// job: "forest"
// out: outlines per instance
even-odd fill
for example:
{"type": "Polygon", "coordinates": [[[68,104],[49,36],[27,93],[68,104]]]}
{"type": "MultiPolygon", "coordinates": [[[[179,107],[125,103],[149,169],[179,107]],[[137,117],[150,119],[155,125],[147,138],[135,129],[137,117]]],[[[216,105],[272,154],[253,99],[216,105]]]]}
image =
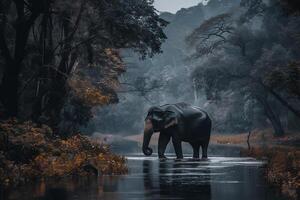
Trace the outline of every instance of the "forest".
{"type": "Polygon", "coordinates": [[[267,161],[264,177],[269,184],[278,187],[283,196],[292,199],[300,198],[300,149],[300,2],[296,0],[218,0],[200,1],[195,6],[181,9],[175,13],[158,11],[153,0],[0,0],[0,197],[6,200],[11,199],[3,188],[13,188],[31,182],[59,178],[131,174],[130,157],[126,156],[126,152],[114,152],[114,146],[118,149],[137,148],[140,154],[145,118],[150,107],[154,106],[184,102],[203,108],[212,119],[211,153],[220,152],[226,145],[230,148],[242,148],[240,155],[267,161]]]}
{"type": "Polygon", "coordinates": [[[132,49],[142,58],[161,52],[161,44],[166,38],[162,29],[166,26],[167,22],[161,19],[155,11],[151,1],[143,0],[117,1],[99,1],[89,0],[69,1],[3,0],[0,4],[0,16],[1,80],[0,85],[1,149],[1,183],[12,184],[40,177],[59,176],[87,171],[113,173],[122,173],[126,172],[123,158],[111,154],[107,146],[95,144],[79,134],[79,127],[87,123],[93,116],[92,108],[118,102],[116,90],[119,84],[118,76],[125,72],[125,67],[120,54],[120,49],[132,49]]]}

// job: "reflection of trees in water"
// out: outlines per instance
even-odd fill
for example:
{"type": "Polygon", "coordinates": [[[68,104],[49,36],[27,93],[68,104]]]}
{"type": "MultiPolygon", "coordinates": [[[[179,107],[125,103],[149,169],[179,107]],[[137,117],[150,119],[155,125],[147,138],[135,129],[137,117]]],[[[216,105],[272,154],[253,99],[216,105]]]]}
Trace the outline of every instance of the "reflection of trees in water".
{"type": "MultiPolygon", "coordinates": [[[[34,188],[33,194],[30,194],[35,198],[43,200],[60,200],[73,199],[74,196],[77,199],[87,199],[91,196],[97,197],[97,199],[102,199],[107,197],[106,195],[108,192],[109,198],[113,199],[118,197],[115,192],[119,191],[118,184],[121,179],[120,177],[106,176],[102,176],[98,177],[88,177],[84,178],[82,177],[78,178],[74,178],[66,180],[56,181],[48,181],[47,184],[40,184],[34,188]]],[[[32,199],[31,197],[27,199],[32,199]]],[[[1,196],[1,190],[0,193],[1,196]]]]}
{"type": "Polygon", "coordinates": [[[68,198],[68,193],[66,189],[62,188],[52,188],[47,190],[46,189],[45,196],[45,200],[67,200],[68,198]]]}
{"type": "Polygon", "coordinates": [[[165,196],[166,195],[171,195],[177,197],[192,199],[203,199],[207,200],[211,199],[211,195],[210,174],[210,169],[204,167],[201,171],[201,174],[197,175],[193,174],[188,175],[188,173],[194,172],[186,168],[196,168],[200,165],[198,163],[178,162],[175,161],[174,163],[169,163],[169,164],[162,162],[160,164],[160,181],[161,195],[165,196]]]}
{"type": "Polygon", "coordinates": [[[151,161],[143,161],[144,184],[145,190],[151,190],[158,189],[160,197],[170,198],[197,199],[211,200],[210,168],[205,168],[205,165],[199,163],[191,162],[173,162],[165,161],[159,162],[158,184],[158,188],[155,188],[155,181],[153,178],[153,169],[151,161]],[[196,172],[200,174],[188,174],[194,172],[187,168],[197,168],[201,165],[202,169],[196,172]]]}
{"type": "Polygon", "coordinates": [[[4,187],[0,185],[0,199],[7,199],[7,195],[8,197],[7,192],[4,188],[2,188],[4,187]]]}
{"type": "Polygon", "coordinates": [[[104,180],[102,181],[103,191],[104,192],[114,192],[118,191],[118,183],[120,179],[117,178],[112,176],[106,176],[101,178],[104,180]]]}
{"type": "Polygon", "coordinates": [[[144,160],[143,163],[143,171],[144,183],[144,187],[145,191],[147,191],[153,189],[154,185],[153,187],[153,183],[152,172],[153,174],[152,162],[148,160],[144,160]]]}

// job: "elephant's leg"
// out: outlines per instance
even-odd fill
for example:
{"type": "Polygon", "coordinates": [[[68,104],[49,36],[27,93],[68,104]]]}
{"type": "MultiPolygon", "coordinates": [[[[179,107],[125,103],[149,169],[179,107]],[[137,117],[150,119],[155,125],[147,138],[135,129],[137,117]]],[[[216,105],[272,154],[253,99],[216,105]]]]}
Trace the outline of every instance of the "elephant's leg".
{"type": "Polygon", "coordinates": [[[172,141],[174,148],[177,158],[178,159],[182,159],[183,157],[182,149],[181,140],[178,138],[173,136],[172,139],[172,141]]]}
{"type": "Polygon", "coordinates": [[[170,136],[166,134],[162,133],[161,132],[159,136],[158,147],[158,154],[159,158],[166,158],[164,154],[168,143],[169,143],[170,139],[170,136]]]}
{"type": "Polygon", "coordinates": [[[197,142],[195,143],[191,143],[193,150],[193,158],[198,159],[199,158],[200,144],[201,143],[197,142]]]}
{"type": "Polygon", "coordinates": [[[202,151],[202,157],[203,159],[207,159],[208,156],[207,155],[208,143],[203,143],[202,145],[201,143],[202,151]]]}

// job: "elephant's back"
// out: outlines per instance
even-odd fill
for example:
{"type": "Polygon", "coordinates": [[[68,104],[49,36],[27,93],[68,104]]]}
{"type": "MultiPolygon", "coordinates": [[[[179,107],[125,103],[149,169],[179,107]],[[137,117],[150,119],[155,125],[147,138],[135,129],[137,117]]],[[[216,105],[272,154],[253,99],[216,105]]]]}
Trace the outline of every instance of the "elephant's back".
{"type": "Polygon", "coordinates": [[[185,129],[186,131],[184,135],[185,135],[185,142],[187,139],[187,142],[192,142],[196,140],[209,140],[210,136],[212,123],[211,120],[206,112],[200,110],[198,113],[193,115],[195,117],[185,120],[185,129]]]}
{"type": "Polygon", "coordinates": [[[188,123],[194,124],[194,122],[199,125],[199,123],[204,122],[206,120],[210,120],[209,116],[208,115],[205,111],[198,107],[194,106],[186,106],[183,108],[181,108],[182,113],[181,111],[182,119],[186,122],[184,123],[190,124],[188,123]]]}
{"type": "Polygon", "coordinates": [[[169,111],[176,114],[178,118],[177,119],[179,120],[177,128],[179,129],[180,136],[182,140],[183,141],[188,142],[192,142],[196,140],[205,140],[209,139],[210,135],[211,127],[211,121],[208,115],[205,111],[198,107],[185,103],[179,103],[175,104],[167,104],[160,107],[162,110],[169,111]]]}

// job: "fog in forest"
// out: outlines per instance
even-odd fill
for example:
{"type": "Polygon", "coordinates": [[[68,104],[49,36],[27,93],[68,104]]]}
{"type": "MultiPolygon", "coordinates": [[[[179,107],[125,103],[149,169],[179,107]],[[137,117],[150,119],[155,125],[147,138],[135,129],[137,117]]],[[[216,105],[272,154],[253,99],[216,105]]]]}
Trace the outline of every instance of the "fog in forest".
{"type": "MultiPolygon", "coordinates": [[[[181,9],[175,14],[164,12],[159,15],[169,23],[164,31],[168,39],[162,46],[163,53],[141,61],[137,54],[129,50],[122,50],[122,59],[126,64],[126,71],[120,78],[121,87],[118,92],[119,103],[97,109],[95,117],[89,123],[85,130],[91,133],[95,132],[128,135],[141,133],[143,129],[143,122],[148,110],[151,106],[180,102],[187,102],[207,110],[213,119],[213,133],[240,133],[271,126],[273,125],[266,112],[265,103],[273,109],[269,111],[280,118],[281,127],[295,129],[299,121],[289,109],[285,107],[282,103],[263,86],[248,79],[248,75],[261,80],[269,86],[275,86],[277,80],[270,84],[270,80],[280,73],[288,73],[283,68],[298,58],[299,54],[293,50],[298,48],[291,43],[291,35],[281,35],[294,30],[299,26],[298,18],[289,17],[272,2],[262,2],[250,8],[251,4],[244,3],[239,0],[211,0],[206,6],[201,3],[194,7],[181,9]],[[266,14],[262,15],[263,9],[266,14]]],[[[288,102],[294,107],[299,105],[293,94],[288,94],[288,88],[280,88],[282,94],[290,96],[288,102]]]]}
{"type": "Polygon", "coordinates": [[[0,0],[0,199],[207,199],[252,199],[265,200],[300,199],[300,7],[299,0],[110,0],[0,0]]]}

